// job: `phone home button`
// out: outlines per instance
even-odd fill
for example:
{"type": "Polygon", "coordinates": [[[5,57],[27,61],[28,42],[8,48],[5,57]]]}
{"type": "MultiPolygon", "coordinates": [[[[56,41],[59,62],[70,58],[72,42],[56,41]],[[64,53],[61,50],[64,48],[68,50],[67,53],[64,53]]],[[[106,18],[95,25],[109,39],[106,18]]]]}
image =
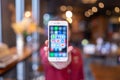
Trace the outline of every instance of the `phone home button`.
{"type": "Polygon", "coordinates": [[[60,58],[56,58],[56,61],[60,61],[61,59],[60,58]]]}

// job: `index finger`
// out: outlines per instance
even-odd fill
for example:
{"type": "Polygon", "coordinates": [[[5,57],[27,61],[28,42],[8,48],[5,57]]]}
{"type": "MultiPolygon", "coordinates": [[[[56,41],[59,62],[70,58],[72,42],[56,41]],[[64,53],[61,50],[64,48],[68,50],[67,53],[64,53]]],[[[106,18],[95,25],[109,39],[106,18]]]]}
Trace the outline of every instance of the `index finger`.
{"type": "Polygon", "coordinates": [[[73,46],[69,46],[68,49],[68,53],[71,53],[72,49],[73,51],[73,46]]]}
{"type": "Polygon", "coordinates": [[[46,46],[48,46],[48,40],[46,40],[45,43],[46,46]]]}

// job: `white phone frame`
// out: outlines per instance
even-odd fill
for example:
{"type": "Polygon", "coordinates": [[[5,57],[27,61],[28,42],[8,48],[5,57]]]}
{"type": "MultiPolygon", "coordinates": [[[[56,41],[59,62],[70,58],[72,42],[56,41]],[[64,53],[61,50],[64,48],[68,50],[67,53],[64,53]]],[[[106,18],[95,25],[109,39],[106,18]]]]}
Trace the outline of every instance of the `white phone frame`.
{"type": "MultiPolygon", "coordinates": [[[[56,25],[54,26],[66,26],[67,28],[67,56],[65,57],[49,57],[49,49],[48,52],[48,60],[52,62],[66,62],[68,59],[68,22],[66,21],[49,21],[48,24],[48,41],[49,41],[49,29],[50,31],[49,26],[53,25],[52,26],[56,25]]],[[[48,44],[48,49],[50,45],[49,46],[49,42],[48,44]]]]}

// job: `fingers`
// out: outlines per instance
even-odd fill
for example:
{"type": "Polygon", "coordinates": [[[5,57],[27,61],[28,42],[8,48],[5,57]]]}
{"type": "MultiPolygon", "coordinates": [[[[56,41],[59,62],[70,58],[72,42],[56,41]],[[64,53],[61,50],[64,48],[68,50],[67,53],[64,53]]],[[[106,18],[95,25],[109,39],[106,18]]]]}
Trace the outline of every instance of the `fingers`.
{"type": "Polygon", "coordinates": [[[72,49],[73,51],[73,46],[69,46],[68,49],[68,53],[71,53],[72,49]]]}
{"type": "Polygon", "coordinates": [[[45,43],[46,46],[48,46],[48,40],[46,40],[45,43]]]}
{"type": "Polygon", "coordinates": [[[45,45],[44,50],[47,54],[48,50],[48,40],[46,40],[45,43],[46,47],[45,45]]]}
{"type": "MultiPolygon", "coordinates": [[[[46,46],[44,48],[45,51],[48,51],[48,40],[46,40],[45,43],[46,46]]],[[[73,46],[69,46],[68,49],[68,53],[71,53],[72,49],[73,51],[73,46]]]]}
{"type": "Polygon", "coordinates": [[[44,47],[44,51],[48,52],[46,51],[48,51],[48,47],[44,47]]]}
{"type": "Polygon", "coordinates": [[[44,49],[46,57],[48,56],[48,47],[44,47],[44,49]]]}

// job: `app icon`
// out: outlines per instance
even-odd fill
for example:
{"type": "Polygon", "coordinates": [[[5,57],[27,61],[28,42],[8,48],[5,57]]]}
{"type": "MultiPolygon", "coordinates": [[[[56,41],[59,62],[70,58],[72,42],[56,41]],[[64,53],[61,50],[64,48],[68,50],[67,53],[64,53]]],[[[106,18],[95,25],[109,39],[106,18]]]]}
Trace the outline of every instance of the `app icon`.
{"type": "Polygon", "coordinates": [[[62,53],[62,56],[65,57],[66,57],[66,53],[62,53]]]}
{"type": "Polygon", "coordinates": [[[56,35],[56,38],[59,39],[59,35],[56,35]]]}
{"type": "Polygon", "coordinates": [[[56,56],[54,57],[58,57],[59,56],[58,53],[53,54],[56,56]]]}
{"type": "Polygon", "coordinates": [[[56,44],[56,48],[59,48],[59,44],[56,44]]]}
{"type": "Polygon", "coordinates": [[[60,43],[60,39],[56,39],[56,42],[59,43],[60,43]]]}
{"type": "Polygon", "coordinates": [[[58,57],[62,57],[62,54],[61,53],[57,54],[60,56],[58,57]]]}
{"type": "Polygon", "coordinates": [[[61,43],[65,43],[65,39],[61,39],[61,43]]]}
{"type": "Polygon", "coordinates": [[[61,47],[64,48],[65,48],[65,44],[61,44],[61,47]]]}
{"type": "Polygon", "coordinates": [[[49,56],[52,57],[54,57],[54,53],[52,52],[50,52],[49,56]]]}
{"type": "Polygon", "coordinates": [[[58,51],[58,48],[54,47],[54,51],[58,51]]]}
{"type": "Polygon", "coordinates": [[[55,26],[54,29],[56,32],[58,30],[58,26],[55,26]]]}
{"type": "Polygon", "coordinates": [[[62,30],[62,27],[59,27],[59,30],[62,30]]]}
{"type": "Polygon", "coordinates": [[[63,34],[66,34],[66,31],[63,31],[63,34]]]}
{"type": "Polygon", "coordinates": [[[56,42],[55,39],[51,39],[51,43],[55,43],[56,42]]]}
{"type": "Polygon", "coordinates": [[[58,34],[62,34],[61,30],[60,32],[59,30],[58,34]]]}
{"type": "Polygon", "coordinates": [[[52,35],[49,36],[52,38],[52,35]]]}
{"type": "Polygon", "coordinates": [[[51,38],[54,39],[55,39],[56,36],[55,35],[51,35],[51,38]]]}
{"type": "Polygon", "coordinates": [[[58,34],[58,31],[55,31],[55,34],[58,34]]]}
{"type": "Polygon", "coordinates": [[[63,27],[63,30],[66,30],[66,27],[63,27]]]}
{"type": "Polygon", "coordinates": [[[53,30],[53,27],[50,27],[51,30],[53,30]]]}
{"type": "Polygon", "coordinates": [[[54,48],[55,46],[55,44],[51,44],[51,48],[54,48]]]}
{"type": "Polygon", "coordinates": [[[61,35],[62,38],[65,39],[65,35],[61,35]]]}
{"type": "Polygon", "coordinates": [[[62,51],[62,49],[63,48],[59,47],[59,51],[62,51]]]}
{"type": "Polygon", "coordinates": [[[53,31],[49,32],[52,34],[53,34],[53,31]]]}
{"type": "Polygon", "coordinates": [[[59,36],[60,40],[62,37],[61,33],[59,36]]]}

